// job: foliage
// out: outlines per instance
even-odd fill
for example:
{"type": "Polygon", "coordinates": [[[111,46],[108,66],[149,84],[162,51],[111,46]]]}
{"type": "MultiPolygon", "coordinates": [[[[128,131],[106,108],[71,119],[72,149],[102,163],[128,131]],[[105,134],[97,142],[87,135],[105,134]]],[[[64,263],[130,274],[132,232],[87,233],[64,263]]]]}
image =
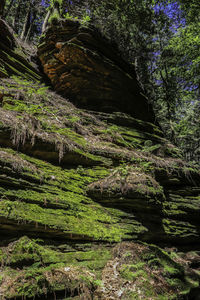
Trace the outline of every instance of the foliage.
{"type": "MultiPolygon", "coordinates": [[[[200,43],[199,33],[200,29],[200,23],[199,21],[200,11],[197,7],[197,1],[180,1],[181,17],[179,24],[168,38],[167,42],[159,59],[160,63],[166,60],[167,65],[168,79],[170,78],[172,86],[167,89],[171,92],[173,104],[173,111],[169,114],[168,119],[170,119],[171,137],[173,136],[174,142],[180,146],[183,150],[186,158],[200,163],[199,134],[199,99],[199,77],[200,73],[199,69],[200,57],[199,53],[200,43]]],[[[162,112],[161,117],[162,118],[164,114],[162,112]]]]}
{"type": "Polygon", "coordinates": [[[26,41],[30,41],[37,40],[41,32],[41,27],[46,12],[46,8],[48,5],[48,0],[40,1],[42,0],[24,0],[26,1],[18,0],[15,1],[11,0],[7,0],[4,11],[3,16],[19,37],[26,41]]]}

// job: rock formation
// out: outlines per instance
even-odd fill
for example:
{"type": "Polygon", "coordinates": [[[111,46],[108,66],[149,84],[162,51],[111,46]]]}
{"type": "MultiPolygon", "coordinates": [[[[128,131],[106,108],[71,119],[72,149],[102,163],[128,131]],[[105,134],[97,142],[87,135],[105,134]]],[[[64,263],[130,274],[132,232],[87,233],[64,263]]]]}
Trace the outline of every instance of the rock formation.
{"type": "MultiPolygon", "coordinates": [[[[87,95],[80,90],[82,74],[69,91],[72,81],[71,66],[78,71],[79,61],[81,71],[86,61],[85,52],[78,52],[76,63],[68,61],[63,69],[64,75],[69,62],[69,87],[65,78],[63,82],[61,71],[53,58],[56,54],[52,37],[61,32],[56,38],[56,43],[62,43],[55,49],[69,51],[69,32],[64,42],[68,24],[71,31],[71,39],[76,37],[80,24],[72,22],[64,22],[65,28],[52,27],[47,32],[48,39],[44,37],[39,49],[40,57],[44,65],[45,72],[49,75],[56,90],[70,97],[76,96],[76,101],[86,100],[85,106],[95,110],[90,112],[76,107],[65,98],[60,96],[38,81],[37,77],[9,77],[8,71],[13,75],[8,63],[1,59],[1,67],[7,71],[2,73],[0,88],[0,163],[1,167],[0,182],[0,262],[0,294],[3,299],[84,299],[167,299],[198,299],[199,291],[199,247],[200,175],[198,171],[183,160],[180,151],[163,137],[161,130],[154,124],[143,120],[154,120],[146,103],[143,110],[147,115],[141,115],[136,104],[132,105],[131,115],[115,111],[120,108],[119,98],[113,98],[117,93],[114,82],[107,101],[113,100],[114,113],[107,113],[99,93],[95,99],[93,80],[87,95]],[[92,98],[96,104],[92,107],[92,98]],[[49,55],[47,64],[47,50],[49,55]],[[133,115],[142,117],[137,119],[133,115]]],[[[110,64],[118,54],[105,54],[107,43],[99,38],[93,54],[99,49],[104,49],[102,63],[103,72],[107,55],[110,64]]],[[[28,60],[18,55],[17,60],[23,68],[33,70],[28,60]]],[[[117,76],[124,78],[124,63],[117,58],[118,63],[112,68],[120,70],[117,76]]],[[[134,84],[135,94],[130,94],[135,104],[140,101],[140,92],[134,84]]],[[[92,57],[92,66],[101,65],[98,54],[92,57]]],[[[5,52],[0,44],[0,55],[5,52]]],[[[126,93],[126,103],[131,103],[126,93]]],[[[103,75],[102,82],[109,79],[103,75]]],[[[90,79],[88,75],[87,88],[90,79]]],[[[102,76],[101,72],[95,76],[102,76]]]]}
{"type": "Polygon", "coordinates": [[[30,63],[30,57],[26,54],[28,54],[23,44],[15,38],[12,29],[0,18],[0,78],[9,77],[13,75],[19,76],[28,79],[41,81],[42,77],[38,71],[34,63],[30,63]]]}
{"type": "Polygon", "coordinates": [[[119,55],[116,48],[111,45],[99,34],[97,30],[91,27],[84,27],[78,21],[68,20],[64,20],[55,25],[51,26],[47,31],[45,36],[41,38],[41,42],[39,46],[38,53],[46,74],[50,79],[55,90],[62,95],[70,98],[79,107],[99,111],[109,112],[118,111],[126,112],[137,118],[147,121],[154,121],[152,108],[148,105],[147,101],[141,94],[134,69],[129,66],[119,55]]]}

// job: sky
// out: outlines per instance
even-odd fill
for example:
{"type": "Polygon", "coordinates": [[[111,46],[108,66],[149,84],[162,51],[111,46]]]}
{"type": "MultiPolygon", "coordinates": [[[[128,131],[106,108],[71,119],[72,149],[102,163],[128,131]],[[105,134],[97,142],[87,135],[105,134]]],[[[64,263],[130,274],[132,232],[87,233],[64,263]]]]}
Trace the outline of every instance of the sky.
{"type": "Polygon", "coordinates": [[[158,12],[162,11],[172,20],[173,20],[172,30],[175,31],[181,26],[185,26],[185,22],[186,22],[184,17],[183,16],[182,12],[180,8],[180,5],[176,2],[172,2],[174,3],[169,3],[164,5],[162,4],[156,4],[154,8],[155,13],[160,13],[158,12]]]}

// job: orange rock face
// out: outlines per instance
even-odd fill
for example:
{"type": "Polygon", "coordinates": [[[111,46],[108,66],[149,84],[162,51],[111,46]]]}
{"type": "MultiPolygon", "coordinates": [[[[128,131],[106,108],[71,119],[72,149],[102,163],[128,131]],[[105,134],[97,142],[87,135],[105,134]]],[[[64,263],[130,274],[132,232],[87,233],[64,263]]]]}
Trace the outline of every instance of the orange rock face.
{"type": "Polygon", "coordinates": [[[145,98],[141,95],[141,91],[137,81],[134,69],[122,60],[117,49],[109,44],[109,42],[100,35],[95,28],[91,28],[82,27],[80,23],[76,21],[67,20],[60,21],[59,25],[53,25],[47,30],[46,34],[41,41],[38,52],[44,71],[49,78],[55,90],[64,96],[70,98],[78,107],[107,112],[120,111],[128,113],[137,118],[147,121],[154,121],[154,115],[152,109],[145,98]]]}

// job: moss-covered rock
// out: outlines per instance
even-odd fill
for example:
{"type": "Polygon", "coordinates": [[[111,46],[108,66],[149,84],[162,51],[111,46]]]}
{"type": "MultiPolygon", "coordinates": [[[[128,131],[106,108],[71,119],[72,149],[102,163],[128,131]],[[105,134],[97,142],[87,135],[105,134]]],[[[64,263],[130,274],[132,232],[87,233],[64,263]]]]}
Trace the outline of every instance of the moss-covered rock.
{"type": "MultiPolygon", "coordinates": [[[[97,299],[125,299],[123,300],[131,299],[153,299],[157,300],[161,299],[165,300],[174,299],[184,299],[184,295],[187,295],[190,289],[198,285],[198,280],[190,281],[180,263],[177,262],[179,256],[177,253],[176,258],[172,258],[167,252],[154,245],[150,245],[134,243],[127,243],[123,242],[115,247],[113,250],[113,255],[111,260],[109,260],[102,272],[102,284],[96,291],[97,299]]],[[[184,258],[183,261],[185,263],[184,258]]]]}
{"type": "Polygon", "coordinates": [[[114,246],[106,244],[94,243],[81,245],[70,241],[67,245],[55,240],[53,244],[47,240],[37,239],[31,239],[24,236],[17,240],[10,242],[2,247],[0,252],[2,268],[1,279],[1,291],[6,299],[13,299],[16,297],[25,297],[29,299],[36,296],[39,299],[56,297],[58,299],[68,299],[68,297],[79,296],[75,299],[109,299],[114,297],[114,299],[172,299],[184,299],[184,295],[188,294],[190,290],[194,290],[198,285],[198,278],[190,267],[190,275],[185,268],[188,260],[199,256],[191,253],[185,257],[180,253],[176,253],[170,254],[156,246],[129,242],[124,242],[114,246]]]}
{"type": "MultiPolygon", "coordinates": [[[[112,113],[88,111],[80,109],[39,82],[37,76],[28,76],[24,68],[30,64],[19,53],[8,52],[14,60],[13,66],[26,75],[21,77],[1,78],[0,85],[0,257],[0,293],[4,299],[26,298],[53,299],[113,299],[180,299],[198,292],[199,276],[199,246],[200,176],[199,171],[183,161],[179,150],[164,138],[160,128],[154,124],[132,117],[140,114],[112,113]],[[158,243],[160,247],[169,247],[164,251],[156,246],[135,242],[158,243]],[[15,59],[24,67],[19,69],[15,59]],[[171,245],[179,247],[175,253],[171,245]],[[196,253],[192,252],[195,244],[196,253]]],[[[17,42],[12,40],[0,48],[0,56],[4,51],[4,47],[9,47],[10,51],[14,51],[17,42]]],[[[70,22],[70,27],[77,35],[77,30],[82,30],[79,23],[70,22]]],[[[58,29],[54,24],[47,34],[54,34],[58,29]]],[[[101,49],[101,43],[105,42],[99,37],[97,48],[101,49]]],[[[120,62],[120,71],[125,70],[124,62],[120,62]]],[[[5,67],[7,74],[18,74],[5,67]]],[[[47,45],[42,45],[40,51],[47,51],[47,45]]],[[[113,58],[106,52],[110,64],[113,58]]],[[[83,95],[78,93],[78,98],[82,99],[83,95]]],[[[66,32],[65,26],[61,38],[66,32]]],[[[110,100],[116,92],[110,94],[110,100]]],[[[89,102],[92,94],[88,93],[89,102]]]]}
{"type": "MultiPolygon", "coordinates": [[[[131,124],[137,124],[137,120],[130,117],[130,127],[126,127],[118,123],[113,114],[114,124],[112,124],[110,113],[106,122],[106,114],[95,115],[78,109],[40,84],[17,78],[2,80],[1,91],[2,95],[0,141],[1,139],[0,158],[1,171],[0,180],[0,229],[4,242],[1,254],[4,278],[1,285],[4,294],[8,299],[17,296],[50,295],[54,293],[70,295],[70,290],[76,294],[82,285],[91,293],[98,288],[99,280],[102,280],[101,270],[92,272],[90,268],[78,272],[76,268],[82,265],[82,258],[76,260],[72,255],[78,255],[77,250],[68,256],[77,263],[73,266],[60,254],[51,254],[48,249],[35,246],[34,254],[17,254],[4,263],[5,255],[11,240],[16,244],[21,243],[20,236],[27,235],[30,243],[35,245],[34,239],[40,237],[52,248],[52,241],[56,239],[58,244],[68,249],[72,243],[79,243],[84,251],[86,243],[92,243],[87,247],[88,257],[92,256],[93,246],[105,242],[119,242],[123,240],[139,240],[188,245],[188,243],[197,243],[199,239],[199,226],[198,222],[199,206],[199,189],[195,184],[199,179],[199,173],[176,156],[176,150],[167,157],[165,149],[169,144],[155,126],[138,120],[138,127],[131,124]],[[55,257],[55,262],[40,265],[37,251],[55,257]],[[147,149],[159,145],[154,153],[150,153],[147,149]],[[75,282],[71,279],[70,274],[75,274],[75,282]],[[15,271],[20,266],[20,273],[15,271]]],[[[129,274],[129,267],[122,266],[122,278],[127,275],[132,282],[136,276],[145,277],[142,270],[136,270],[134,274],[129,274]]],[[[182,282],[178,291],[189,291],[188,285],[182,282]]],[[[134,297],[128,289],[126,297],[134,297]]],[[[102,246],[104,255],[109,250],[102,246]]],[[[175,281],[176,288],[179,283],[175,281]]]]}
{"type": "Polygon", "coordinates": [[[7,78],[12,75],[20,76],[24,78],[33,80],[37,81],[41,81],[42,76],[37,69],[35,64],[31,62],[27,55],[28,51],[16,37],[14,37],[14,33],[10,27],[6,24],[7,23],[0,18],[0,78],[7,78]]]}

